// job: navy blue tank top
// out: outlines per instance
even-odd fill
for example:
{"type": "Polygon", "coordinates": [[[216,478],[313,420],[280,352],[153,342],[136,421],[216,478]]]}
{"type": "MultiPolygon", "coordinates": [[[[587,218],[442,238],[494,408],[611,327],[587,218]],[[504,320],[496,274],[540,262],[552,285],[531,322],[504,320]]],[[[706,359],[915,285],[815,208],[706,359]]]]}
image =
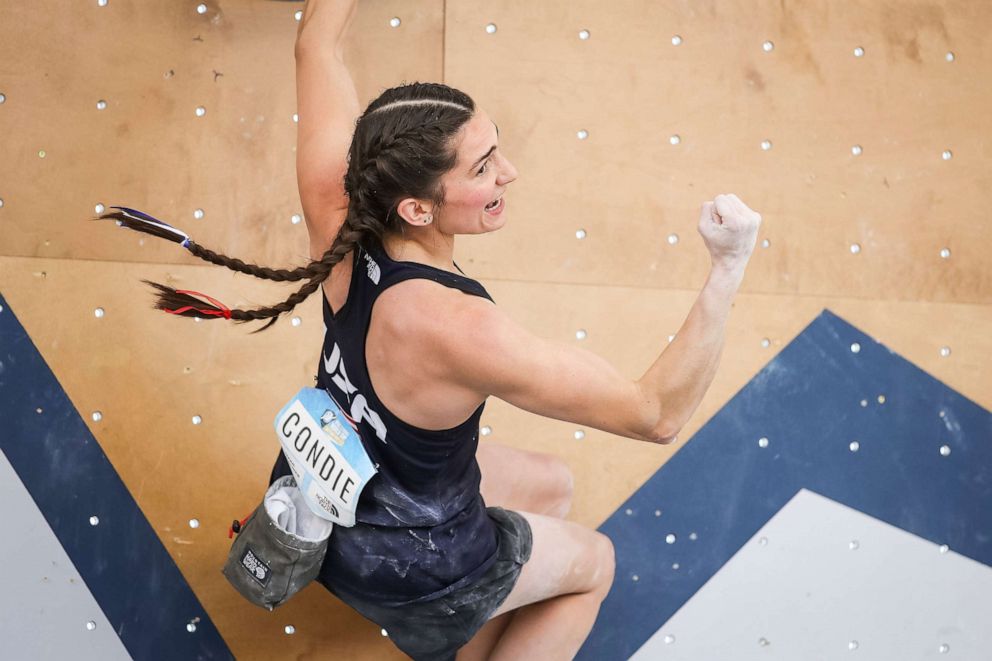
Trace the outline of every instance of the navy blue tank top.
{"type": "MultiPolygon", "coordinates": [[[[496,561],[497,533],[479,489],[481,474],[476,458],[479,424],[485,401],[462,423],[447,430],[424,430],[399,419],[386,408],[373,389],[365,360],[365,347],[374,301],[391,285],[413,278],[427,278],[472,295],[493,299],[478,281],[420,263],[393,261],[380,246],[356,246],[353,252],[353,269],[346,302],[335,316],[321,289],[326,330],[316,385],[325,389],[356,423],[362,443],[378,471],[360,494],[355,527],[334,526],[318,580],[346,602],[349,595],[389,607],[434,599],[477,581],[496,561]]],[[[269,482],[292,473],[281,450],[269,482]]]]}

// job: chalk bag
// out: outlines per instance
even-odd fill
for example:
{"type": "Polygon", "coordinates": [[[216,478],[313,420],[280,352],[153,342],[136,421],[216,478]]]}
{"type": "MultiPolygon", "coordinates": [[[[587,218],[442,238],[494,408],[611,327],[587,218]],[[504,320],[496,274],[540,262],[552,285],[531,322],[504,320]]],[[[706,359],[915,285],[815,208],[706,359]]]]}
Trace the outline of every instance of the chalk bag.
{"type": "Polygon", "coordinates": [[[292,474],[273,481],[262,502],[242,525],[232,546],[222,572],[235,589],[254,604],[271,611],[283,603],[316,578],[325,557],[333,523],[317,516],[310,510],[292,474]]]}

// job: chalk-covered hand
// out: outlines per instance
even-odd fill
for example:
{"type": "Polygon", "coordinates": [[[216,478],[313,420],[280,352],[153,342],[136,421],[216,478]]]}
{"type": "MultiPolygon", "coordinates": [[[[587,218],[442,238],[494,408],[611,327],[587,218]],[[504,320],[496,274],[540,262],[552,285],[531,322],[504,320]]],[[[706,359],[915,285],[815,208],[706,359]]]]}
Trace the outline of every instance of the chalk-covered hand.
{"type": "Polygon", "coordinates": [[[742,268],[747,264],[755,246],[761,215],[748,207],[734,194],[716,195],[714,200],[703,203],[698,229],[710,254],[714,266],[733,268],[742,268]]]}

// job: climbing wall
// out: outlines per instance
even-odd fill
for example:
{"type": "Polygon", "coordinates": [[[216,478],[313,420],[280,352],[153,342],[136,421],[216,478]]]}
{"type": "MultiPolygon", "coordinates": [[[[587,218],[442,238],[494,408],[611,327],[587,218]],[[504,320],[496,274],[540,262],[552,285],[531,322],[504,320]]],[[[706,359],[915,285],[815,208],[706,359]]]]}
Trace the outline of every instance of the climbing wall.
{"type": "MultiPolygon", "coordinates": [[[[764,217],[757,246],[729,319],[720,368],[704,400],[673,446],[657,446],[538,416],[491,398],[482,421],[482,440],[562,456],[577,476],[571,520],[607,533],[617,547],[617,576],[580,659],[837,658],[858,649],[877,659],[978,658],[990,641],[978,615],[989,611],[989,464],[992,334],[992,226],[985,220],[992,188],[990,95],[992,7],[962,0],[920,6],[907,3],[575,2],[362,1],[343,51],[363,107],[387,87],[415,80],[445,82],[470,94],[500,126],[500,147],[520,172],[506,194],[506,224],[498,233],[457,237],[456,260],[514,319],[538,335],[595,351],[632,379],[639,378],[678,331],[705,280],[711,262],[696,231],[699,207],[719,193],[735,193],[764,217]]],[[[207,265],[170,243],[91,219],[116,204],[139,208],[186,230],[203,246],[262,265],[289,268],[306,264],[309,246],[295,178],[296,112],[293,46],[302,3],[89,0],[56,9],[35,3],[0,4],[0,306],[0,489],[13,513],[0,550],[12,562],[15,589],[0,599],[0,635],[17,658],[403,658],[377,628],[317,585],[270,613],[244,602],[219,573],[230,544],[228,527],[258,506],[278,447],[271,418],[301,386],[313,384],[323,329],[316,295],[258,336],[243,326],[179,319],[152,309],[146,279],[212,294],[233,308],[283,301],[293,290],[207,265]]]]}

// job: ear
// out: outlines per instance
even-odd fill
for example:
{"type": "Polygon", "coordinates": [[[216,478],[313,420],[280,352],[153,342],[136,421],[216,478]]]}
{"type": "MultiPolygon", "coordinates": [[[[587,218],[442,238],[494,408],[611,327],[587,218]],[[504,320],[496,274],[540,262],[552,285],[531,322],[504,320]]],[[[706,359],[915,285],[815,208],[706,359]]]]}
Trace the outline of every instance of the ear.
{"type": "Polygon", "coordinates": [[[418,227],[423,225],[427,217],[431,212],[424,202],[415,198],[405,198],[397,206],[397,213],[405,222],[418,227]]]}

